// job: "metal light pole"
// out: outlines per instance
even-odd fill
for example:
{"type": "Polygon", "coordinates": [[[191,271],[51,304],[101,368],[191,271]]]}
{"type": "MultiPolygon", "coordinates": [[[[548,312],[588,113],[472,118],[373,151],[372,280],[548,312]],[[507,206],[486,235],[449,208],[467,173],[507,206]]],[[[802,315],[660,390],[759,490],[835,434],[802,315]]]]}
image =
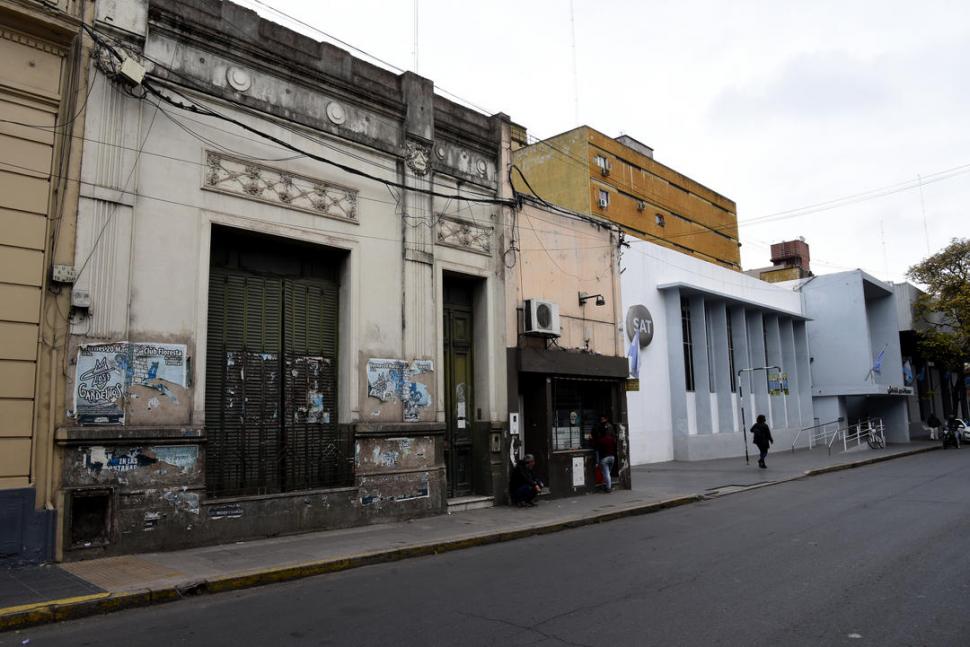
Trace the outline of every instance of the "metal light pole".
{"type": "Polygon", "coordinates": [[[746,465],[750,464],[744,408],[743,391],[743,384],[741,378],[741,374],[745,372],[752,372],[762,370],[766,371],[772,369],[780,371],[780,367],[772,365],[773,366],[767,366],[742,369],[737,370],[738,386],[738,394],[740,401],[740,405],[742,424],[742,436],[744,444],[746,465]]]}

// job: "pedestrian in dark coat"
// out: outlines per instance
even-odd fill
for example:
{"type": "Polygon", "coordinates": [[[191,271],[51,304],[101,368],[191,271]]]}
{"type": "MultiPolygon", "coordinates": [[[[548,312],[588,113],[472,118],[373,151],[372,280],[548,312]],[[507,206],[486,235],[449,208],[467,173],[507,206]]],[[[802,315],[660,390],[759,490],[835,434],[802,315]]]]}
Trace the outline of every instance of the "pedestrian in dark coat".
{"type": "Polygon", "coordinates": [[[751,427],[751,431],[754,445],[758,447],[760,455],[758,463],[760,468],[766,468],[765,460],[770,444],[774,444],[770,429],[766,423],[766,419],[764,415],[758,415],[756,423],[751,427]]]}
{"type": "Polygon", "coordinates": [[[509,491],[512,504],[519,506],[535,506],[534,500],[544,486],[534,473],[535,460],[533,455],[527,453],[514,467],[510,476],[509,491]]]}

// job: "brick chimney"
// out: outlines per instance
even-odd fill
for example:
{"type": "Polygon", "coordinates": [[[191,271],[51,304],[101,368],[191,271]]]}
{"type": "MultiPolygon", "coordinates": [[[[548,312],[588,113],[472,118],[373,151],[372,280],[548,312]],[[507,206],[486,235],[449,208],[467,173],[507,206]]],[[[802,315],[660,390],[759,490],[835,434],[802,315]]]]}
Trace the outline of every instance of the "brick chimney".
{"type": "Polygon", "coordinates": [[[778,243],[771,245],[771,262],[776,268],[789,267],[796,267],[800,269],[805,273],[810,273],[810,259],[809,246],[805,241],[803,237],[795,240],[778,243]]]}

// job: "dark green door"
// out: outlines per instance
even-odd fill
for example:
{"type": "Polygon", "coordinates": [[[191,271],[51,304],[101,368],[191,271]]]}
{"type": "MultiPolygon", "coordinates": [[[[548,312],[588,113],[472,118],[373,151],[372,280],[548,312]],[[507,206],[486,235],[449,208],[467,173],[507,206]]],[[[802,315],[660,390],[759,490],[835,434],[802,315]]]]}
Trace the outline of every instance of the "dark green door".
{"type": "Polygon", "coordinates": [[[470,287],[462,283],[451,284],[445,282],[443,315],[445,372],[445,391],[444,398],[447,427],[445,441],[445,457],[449,498],[473,494],[472,470],[473,450],[474,407],[472,304],[470,287]]]}
{"type": "Polygon", "coordinates": [[[337,422],[337,375],[338,287],[335,270],[321,265],[319,251],[302,246],[271,242],[276,239],[253,240],[238,234],[214,240],[210,281],[206,383],[206,483],[211,497],[271,493],[343,485],[352,482],[352,445],[348,434],[339,433],[337,422]]]}

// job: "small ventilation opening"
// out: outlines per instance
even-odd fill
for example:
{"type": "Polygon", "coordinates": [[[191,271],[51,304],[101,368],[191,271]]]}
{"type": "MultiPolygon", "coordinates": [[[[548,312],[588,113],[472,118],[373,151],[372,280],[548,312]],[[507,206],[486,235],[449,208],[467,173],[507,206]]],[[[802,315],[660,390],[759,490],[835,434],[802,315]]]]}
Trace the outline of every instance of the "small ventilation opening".
{"type": "Polygon", "coordinates": [[[71,545],[75,547],[87,547],[95,545],[103,545],[109,543],[109,530],[111,490],[76,490],[71,493],[70,534],[71,545]]]}

